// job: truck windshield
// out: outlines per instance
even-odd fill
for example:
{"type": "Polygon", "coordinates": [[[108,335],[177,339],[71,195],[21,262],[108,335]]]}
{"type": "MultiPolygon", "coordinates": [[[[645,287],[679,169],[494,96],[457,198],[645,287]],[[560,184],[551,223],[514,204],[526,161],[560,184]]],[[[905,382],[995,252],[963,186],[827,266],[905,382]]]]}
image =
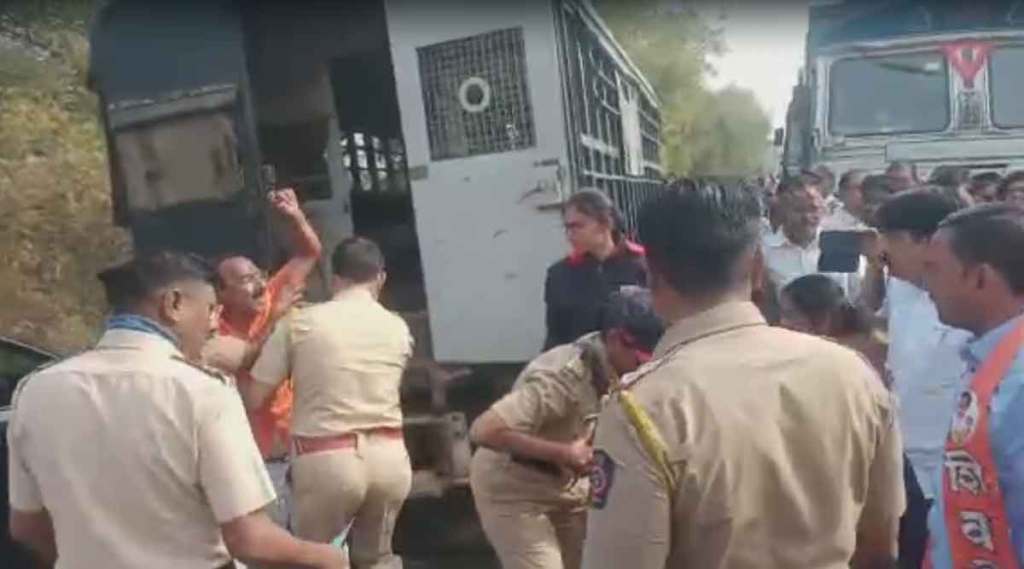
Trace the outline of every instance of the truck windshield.
{"type": "Polygon", "coordinates": [[[841,59],[832,64],[830,74],[829,129],[832,134],[853,136],[875,134],[929,132],[944,130],[950,122],[949,96],[946,61],[942,54],[929,52],[878,57],[864,57],[841,59]]]}
{"type": "Polygon", "coordinates": [[[991,55],[989,61],[989,80],[991,93],[992,111],[992,120],[997,127],[1024,127],[1024,100],[1020,97],[1024,89],[1024,46],[1013,46],[996,49],[991,55]]]}

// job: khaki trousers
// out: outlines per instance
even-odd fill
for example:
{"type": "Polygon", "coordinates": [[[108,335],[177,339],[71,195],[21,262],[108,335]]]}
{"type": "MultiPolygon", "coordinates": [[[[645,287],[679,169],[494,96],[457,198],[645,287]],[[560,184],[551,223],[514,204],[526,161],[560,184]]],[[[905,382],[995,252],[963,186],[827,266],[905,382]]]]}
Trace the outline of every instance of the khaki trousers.
{"type": "Polygon", "coordinates": [[[356,447],[307,454],[295,457],[292,463],[293,503],[294,510],[293,527],[297,537],[318,542],[330,542],[351,525],[350,535],[351,561],[354,569],[401,569],[402,561],[392,550],[392,537],[398,514],[410,490],[412,473],[408,454],[403,440],[359,433],[356,447]]]}
{"type": "Polygon", "coordinates": [[[583,545],[586,529],[586,509],[582,507],[562,510],[525,507],[517,504],[495,503],[485,497],[474,497],[484,531],[499,557],[503,569],[580,569],[583,545]]]}

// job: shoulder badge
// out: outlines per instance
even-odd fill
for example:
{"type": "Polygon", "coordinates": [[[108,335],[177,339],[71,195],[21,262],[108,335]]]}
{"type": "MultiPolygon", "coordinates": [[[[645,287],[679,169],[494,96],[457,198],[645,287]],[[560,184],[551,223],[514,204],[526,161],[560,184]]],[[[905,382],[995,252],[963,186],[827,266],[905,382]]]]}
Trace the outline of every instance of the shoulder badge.
{"type": "Polygon", "coordinates": [[[230,387],[236,385],[233,377],[215,368],[196,363],[180,355],[175,354],[171,356],[173,360],[180,362],[230,387]]]}
{"type": "Polygon", "coordinates": [[[564,371],[572,374],[578,378],[584,378],[587,373],[587,366],[583,359],[582,354],[578,354],[572,358],[562,369],[564,371]]]}
{"type": "Polygon", "coordinates": [[[599,449],[594,452],[594,463],[589,473],[590,489],[589,503],[591,508],[599,510],[605,507],[614,479],[616,465],[614,461],[604,450],[599,449]]]}

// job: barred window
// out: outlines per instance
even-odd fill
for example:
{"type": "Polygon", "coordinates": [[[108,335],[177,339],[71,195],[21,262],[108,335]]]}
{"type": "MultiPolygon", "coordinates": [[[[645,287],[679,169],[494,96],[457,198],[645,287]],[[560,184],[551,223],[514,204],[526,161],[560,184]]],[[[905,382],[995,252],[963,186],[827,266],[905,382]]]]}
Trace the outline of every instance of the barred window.
{"type": "Polygon", "coordinates": [[[511,28],[418,48],[419,65],[431,155],[433,161],[510,151],[535,146],[535,132],[528,86],[523,33],[521,28],[511,28]]]}

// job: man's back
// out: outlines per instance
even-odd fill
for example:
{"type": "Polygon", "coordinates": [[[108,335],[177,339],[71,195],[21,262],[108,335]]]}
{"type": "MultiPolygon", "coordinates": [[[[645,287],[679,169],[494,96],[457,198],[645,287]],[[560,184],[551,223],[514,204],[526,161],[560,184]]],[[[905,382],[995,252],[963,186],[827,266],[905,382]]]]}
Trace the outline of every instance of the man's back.
{"type": "Polygon", "coordinates": [[[273,385],[289,375],[293,378],[295,397],[292,433],[301,436],[325,436],[382,427],[400,428],[402,421],[399,394],[402,373],[412,350],[412,340],[405,322],[382,306],[365,291],[352,290],[331,301],[303,309],[281,323],[268,341],[252,372],[255,381],[273,385]]]}
{"type": "Polygon", "coordinates": [[[630,427],[621,406],[613,402],[602,416],[595,445],[609,460],[601,459],[610,488],[596,498],[589,538],[599,544],[604,532],[638,532],[632,543],[648,543],[645,547],[588,551],[588,567],[632,567],[636,569],[671,567],[729,568],[846,568],[854,553],[858,523],[871,516],[886,516],[903,501],[899,437],[892,427],[894,414],[890,397],[868,364],[854,353],[831,342],[766,326],[753,304],[729,303],[678,323],[667,332],[651,365],[638,372],[629,390],[651,418],[665,441],[678,483],[671,499],[630,427]]]}
{"type": "Polygon", "coordinates": [[[30,376],[18,396],[10,434],[12,445],[12,504],[30,509],[39,501],[52,517],[60,553],[58,568],[122,567],[218,567],[231,560],[221,538],[219,524],[260,509],[274,497],[247,426],[240,399],[230,387],[184,362],[172,344],[150,334],[121,330],[107,332],[98,348],[30,376]],[[245,481],[229,474],[241,465],[246,471],[259,470],[245,481]]]}

